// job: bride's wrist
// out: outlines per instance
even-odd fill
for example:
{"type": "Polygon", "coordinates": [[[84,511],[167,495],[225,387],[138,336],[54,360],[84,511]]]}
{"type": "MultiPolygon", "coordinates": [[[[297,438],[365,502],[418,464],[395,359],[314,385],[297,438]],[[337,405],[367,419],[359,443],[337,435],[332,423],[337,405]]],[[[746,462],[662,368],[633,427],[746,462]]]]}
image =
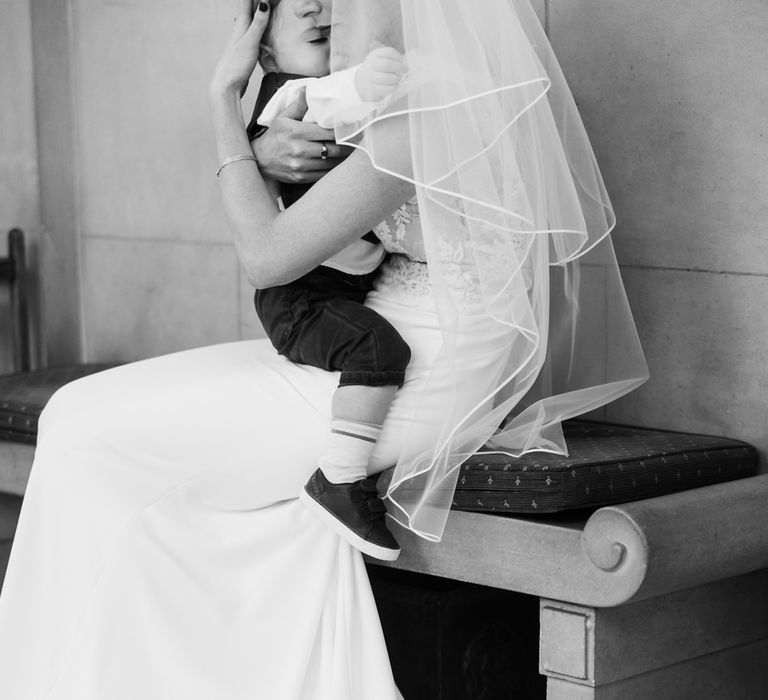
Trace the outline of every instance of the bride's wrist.
{"type": "Polygon", "coordinates": [[[245,124],[243,116],[241,100],[238,92],[233,89],[212,89],[209,93],[209,105],[214,127],[228,131],[234,130],[245,132],[245,124]]]}
{"type": "Polygon", "coordinates": [[[230,89],[224,90],[212,90],[209,96],[211,113],[216,144],[216,148],[220,167],[229,158],[253,154],[247,135],[240,98],[238,93],[230,89]]]}
{"type": "Polygon", "coordinates": [[[242,85],[237,84],[233,81],[221,81],[215,80],[210,83],[208,93],[209,102],[212,107],[232,106],[234,103],[239,106],[241,97],[242,85]]]}

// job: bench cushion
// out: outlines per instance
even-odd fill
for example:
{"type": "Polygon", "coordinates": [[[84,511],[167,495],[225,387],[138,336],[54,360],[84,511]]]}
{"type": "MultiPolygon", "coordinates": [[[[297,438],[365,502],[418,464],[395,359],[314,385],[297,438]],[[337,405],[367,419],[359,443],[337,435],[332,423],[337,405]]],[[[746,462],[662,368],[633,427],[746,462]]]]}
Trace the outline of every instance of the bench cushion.
{"type": "Polygon", "coordinates": [[[498,453],[480,451],[461,466],[453,506],[455,510],[507,513],[547,513],[602,506],[648,498],[754,475],[758,470],[758,456],[755,448],[743,442],[726,438],[639,428],[591,421],[573,420],[562,424],[570,456],[559,456],[544,452],[531,452],[517,459],[498,453]]]}
{"type": "Polygon", "coordinates": [[[85,364],[73,366],[0,376],[0,440],[35,444],[37,435],[38,419],[44,407],[55,391],[64,385],[74,380],[114,366],[110,364],[85,364]]]}

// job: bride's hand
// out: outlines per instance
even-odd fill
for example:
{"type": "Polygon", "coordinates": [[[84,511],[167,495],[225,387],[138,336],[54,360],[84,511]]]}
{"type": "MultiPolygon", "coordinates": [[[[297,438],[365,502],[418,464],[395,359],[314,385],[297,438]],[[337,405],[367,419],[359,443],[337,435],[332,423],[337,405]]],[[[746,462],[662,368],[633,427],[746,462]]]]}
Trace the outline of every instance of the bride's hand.
{"type": "Polygon", "coordinates": [[[210,95],[220,95],[234,90],[241,97],[247,88],[248,82],[257,64],[261,40],[268,23],[270,14],[270,6],[266,0],[237,0],[237,12],[233,34],[217,64],[210,85],[210,95]]]}
{"type": "Polygon", "coordinates": [[[323,128],[314,123],[300,121],[307,109],[307,104],[304,90],[302,90],[297,100],[287,107],[285,111],[278,115],[268,130],[251,143],[252,149],[257,158],[261,172],[270,178],[283,183],[313,184],[350,154],[352,148],[335,144],[334,130],[323,128]]]}

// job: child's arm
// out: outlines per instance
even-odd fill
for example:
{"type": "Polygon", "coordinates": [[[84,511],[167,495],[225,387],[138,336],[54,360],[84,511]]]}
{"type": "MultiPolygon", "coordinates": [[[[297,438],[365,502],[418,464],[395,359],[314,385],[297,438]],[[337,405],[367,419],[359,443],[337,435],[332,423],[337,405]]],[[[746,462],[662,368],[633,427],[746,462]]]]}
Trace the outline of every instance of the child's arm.
{"type": "Polygon", "coordinates": [[[401,56],[394,48],[382,47],[370,51],[363,63],[318,79],[307,85],[306,95],[309,118],[323,128],[331,128],[340,123],[352,123],[362,120],[377,108],[380,102],[395,92],[407,69],[401,56]]]}
{"type": "Polygon", "coordinates": [[[377,103],[394,93],[407,69],[401,55],[394,48],[380,47],[369,52],[364,62],[356,66],[318,78],[313,77],[290,80],[280,87],[267,104],[258,120],[258,124],[269,127],[277,116],[296,100],[302,88],[306,87],[306,99],[308,108],[303,120],[316,123],[323,128],[333,128],[336,123],[351,123],[363,119],[377,107],[377,103]]]}

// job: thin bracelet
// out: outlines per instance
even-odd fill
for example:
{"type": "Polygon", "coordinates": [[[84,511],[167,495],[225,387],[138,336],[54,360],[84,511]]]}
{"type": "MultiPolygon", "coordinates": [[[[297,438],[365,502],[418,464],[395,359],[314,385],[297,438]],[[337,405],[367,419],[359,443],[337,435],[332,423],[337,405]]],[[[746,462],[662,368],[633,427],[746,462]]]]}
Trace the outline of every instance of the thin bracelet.
{"type": "Polygon", "coordinates": [[[249,160],[253,161],[258,163],[256,156],[252,154],[248,155],[238,155],[230,157],[226,159],[220,164],[216,173],[216,177],[218,178],[221,172],[226,166],[235,162],[249,160]]]}

